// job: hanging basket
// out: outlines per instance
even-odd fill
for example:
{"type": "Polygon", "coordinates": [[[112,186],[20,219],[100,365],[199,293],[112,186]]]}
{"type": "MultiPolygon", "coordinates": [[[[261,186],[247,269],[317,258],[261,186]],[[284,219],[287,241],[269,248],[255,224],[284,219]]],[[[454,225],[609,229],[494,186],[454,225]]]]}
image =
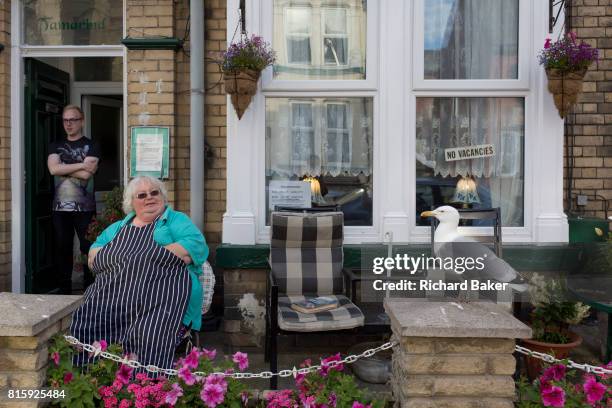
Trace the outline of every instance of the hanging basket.
{"type": "Polygon", "coordinates": [[[546,72],[548,79],[548,88],[553,96],[555,104],[561,117],[564,118],[574,104],[576,104],[578,97],[582,90],[583,79],[586,73],[586,68],[580,71],[565,73],[563,73],[555,69],[547,69],[546,72]]]}
{"type": "Polygon", "coordinates": [[[260,76],[260,71],[246,69],[237,71],[227,72],[224,73],[225,90],[227,94],[231,94],[231,101],[240,120],[257,91],[257,83],[260,76]]]}

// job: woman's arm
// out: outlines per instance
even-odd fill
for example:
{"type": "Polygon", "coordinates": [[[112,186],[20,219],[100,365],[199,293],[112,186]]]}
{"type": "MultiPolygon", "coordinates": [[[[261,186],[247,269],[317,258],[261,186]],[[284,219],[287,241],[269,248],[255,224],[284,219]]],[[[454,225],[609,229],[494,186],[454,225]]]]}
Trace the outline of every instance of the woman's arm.
{"type": "Polygon", "coordinates": [[[202,265],[206,260],[208,256],[209,250],[204,237],[200,231],[190,219],[187,215],[179,212],[174,212],[174,216],[170,221],[168,225],[174,242],[170,244],[177,252],[173,251],[169,248],[167,248],[180,257],[188,264],[192,263],[196,265],[202,265]],[[189,259],[184,257],[185,252],[189,259]]]}
{"type": "Polygon", "coordinates": [[[90,270],[92,270],[95,257],[97,254],[102,248],[103,247],[91,247],[88,254],[88,265],[90,270]]]}
{"type": "Polygon", "coordinates": [[[193,262],[190,256],[189,257],[189,252],[181,245],[177,243],[173,243],[165,246],[163,247],[173,253],[178,257],[182,259],[184,263],[188,265],[192,263],[193,262]]]}

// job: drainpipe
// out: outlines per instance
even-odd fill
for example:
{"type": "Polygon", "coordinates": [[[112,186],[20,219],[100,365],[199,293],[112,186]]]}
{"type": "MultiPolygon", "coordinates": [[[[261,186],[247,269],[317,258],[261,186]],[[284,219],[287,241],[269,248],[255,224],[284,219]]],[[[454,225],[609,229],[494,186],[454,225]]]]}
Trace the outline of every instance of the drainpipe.
{"type": "Polygon", "coordinates": [[[203,0],[190,0],[190,86],[191,90],[190,99],[190,215],[192,220],[199,229],[203,231],[204,221],[204,161],[205,156],[204,147],[204,33],[204,7],[203,0]]]}

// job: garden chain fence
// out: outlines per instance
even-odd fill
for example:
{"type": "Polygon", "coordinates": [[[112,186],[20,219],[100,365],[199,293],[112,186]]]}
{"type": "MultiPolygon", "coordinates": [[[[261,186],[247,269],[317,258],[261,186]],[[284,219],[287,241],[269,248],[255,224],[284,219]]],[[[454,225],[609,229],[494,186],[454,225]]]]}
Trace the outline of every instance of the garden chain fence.
{"type": "MultiPolygon", "coordinates": [[[[242,379],[261,378],[268,379],[274,376],[283,377],[295,377],[299,374],[304,375],[322,368],[332,368],[342,364],[351,364],[362,358],[368,358],[373,356],[379,352],[390,349],[398,345],[397,340],[392,340],[375,348],[369,349],[357,355],[350,355],[341,360],[336,360],[302,368],[285,369],[277,372],[263,371],[259,373],[241,372],[231,372],[233,373],[219,372],[208,373],[200,372],[194,372],[193,375],[202,377],[210,375],[215,375],[237,379],[242,379]]],[[[100,357],[108,359],[128,366],[134,368],[142,368],[151,373],[162,373],[170,376],[174,376],[178,374],[178,370],[160,368],[154,365],[144,365],[136,360],[131,360],[126,357],[121,357],[114,354],[103,351],[98,347],[91,345],[82,343],[73,336],[64,336],[67,342],[73,346],[79,347],[88,352],[100,357]]],[[[562,363],[569,367],[578,369],[589,373],[593,373],[599,375],[612,375],[612,370],[587,364],[582,364],[576,363],[570,360],[560,360],[550,355],[530,350],[516,344],[515,351],[521,354],[540,359],[548,363],[562,363]]]]}

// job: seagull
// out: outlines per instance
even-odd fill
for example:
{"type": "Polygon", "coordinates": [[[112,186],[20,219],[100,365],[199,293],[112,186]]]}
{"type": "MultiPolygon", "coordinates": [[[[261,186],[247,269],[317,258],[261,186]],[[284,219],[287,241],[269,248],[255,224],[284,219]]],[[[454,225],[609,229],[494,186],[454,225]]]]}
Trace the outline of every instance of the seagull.
{"type": "Polygon", "coordinates": [[[459,233],[458,228],[460,216],[458,211],[453,206],[441,206],[432,211],[421,212],[421,217],[435,217],[439,222],[434,234],[434,256],[441,258],[451,258],[455,260],[461,258],[481,258],[484,267],[481,271],[475,268],[467,269],[463,272],[458,272],[455,267],[454,272],[461,275],[463,279],[477,279],[481,281],[492,280],[503,283],[508,283],[509,287],[518,292],[525,292],[528,287],[527,283],[518,272],[502,259],[498,257],[490,248],[475,240],[459,233]]]}

